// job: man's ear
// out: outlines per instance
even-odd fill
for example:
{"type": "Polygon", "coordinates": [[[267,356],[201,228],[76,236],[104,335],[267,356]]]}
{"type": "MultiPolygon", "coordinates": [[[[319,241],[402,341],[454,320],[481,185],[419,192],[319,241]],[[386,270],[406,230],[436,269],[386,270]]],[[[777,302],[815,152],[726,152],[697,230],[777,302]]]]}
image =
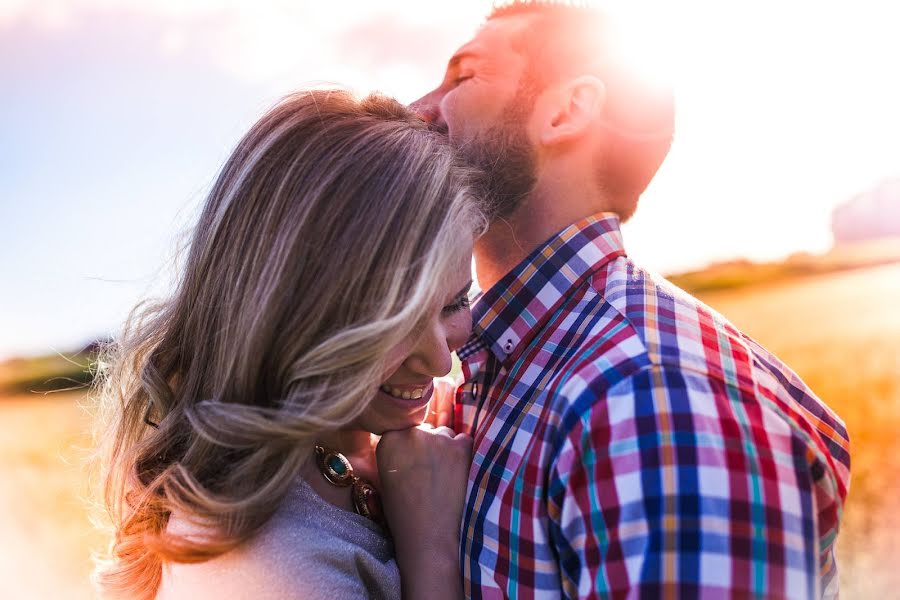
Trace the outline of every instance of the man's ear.
{"type": "Polygon", "coordinates": [[[541,145],[550,146],[579,137],[588,131],[601,115],[606,98],[606,88],[602,80],[596,76],[586,75],[572,79],[560,87],[555,98],[555,105],[544,123],[539,135],[541,145]]]}

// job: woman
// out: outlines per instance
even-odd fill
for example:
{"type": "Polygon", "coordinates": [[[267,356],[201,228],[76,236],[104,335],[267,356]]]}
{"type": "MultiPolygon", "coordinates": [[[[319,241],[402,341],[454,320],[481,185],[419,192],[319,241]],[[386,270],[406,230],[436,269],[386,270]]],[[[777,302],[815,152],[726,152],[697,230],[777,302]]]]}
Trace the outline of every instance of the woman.
{"type": "Polygon", "coordinates": [[[136,311],[114,351],[103,391],[105,502],[116,532],[108,562],[97,571],[98,584],[107,594],[138,598],[389,598],[402,596],[417,598],[460,597],[458,534],[471,441],[446,429],[410,429],[422,422],[435,378],[451,370],[450,351],[465,342],[471,327],[468,299],[472,242],[485,223],[467,184],[472,174],[459,165],[444,141],[394,100],[371,96],[359,102],[341,91],[311,91],[291,95],[262,118],[242,140],[224,166],[200,216],[177,290],[169,300],[136,311]],[[374,451],[372,436],[387,433],[374,451]]]}

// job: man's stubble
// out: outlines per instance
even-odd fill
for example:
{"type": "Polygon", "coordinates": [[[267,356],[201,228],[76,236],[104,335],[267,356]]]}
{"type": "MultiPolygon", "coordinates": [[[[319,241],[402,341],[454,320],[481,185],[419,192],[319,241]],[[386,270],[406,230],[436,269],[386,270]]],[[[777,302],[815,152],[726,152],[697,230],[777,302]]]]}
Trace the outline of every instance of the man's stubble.
{"type": "Polygon", "coordinates": [[[526,124],[534,105],[535,94],[531,82],[523,81],[512,100],[501,111],[501,121],[457,147],[458,152],[467,163],[479,169],[481,175],[480,190],[484,197],[485,209],[490,220],[504,219],[515,213],[535,188],[536,180],[536,155],[527,135],[526,124]]]}

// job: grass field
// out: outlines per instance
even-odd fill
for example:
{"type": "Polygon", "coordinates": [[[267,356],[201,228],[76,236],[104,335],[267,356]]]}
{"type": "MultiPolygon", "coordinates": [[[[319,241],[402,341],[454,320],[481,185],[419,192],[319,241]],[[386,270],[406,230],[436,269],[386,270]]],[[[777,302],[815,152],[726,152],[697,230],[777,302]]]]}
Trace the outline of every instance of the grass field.
{"type": "Polygon", "coordinates": [[[87,579],[91,568],[90,557],[92,550],[101,548],[104,542],[89,524],[85,504],[87,489],[84,460],[89,444],[89,418],[79,406],[84,394],[68,392],[44,395],[19,395],[0,399],[0,540],[0,599],[64,599],[80,600],[94,597],[87,579]]]}
{"type": "MultiPolygon", "coordinates": [[[[843,598],[881,599],[897,597],[900,583],[900,436],[900,264],[781,281],[773,284],[705,293],[701,298],[784,359],[843,417],[852,435],[852,484],[838,545],[843,598]]],[[[82,462],[87,439],[88,416],[77,405],[82,395],[71,393],[45,395],[18,395],[0,399],[0,537],[0,599],[43,598],[79,599],[92,597],[88,579],[91,551],[104,543],[89,525],[82,500],[87,488],[82,462]]]]}

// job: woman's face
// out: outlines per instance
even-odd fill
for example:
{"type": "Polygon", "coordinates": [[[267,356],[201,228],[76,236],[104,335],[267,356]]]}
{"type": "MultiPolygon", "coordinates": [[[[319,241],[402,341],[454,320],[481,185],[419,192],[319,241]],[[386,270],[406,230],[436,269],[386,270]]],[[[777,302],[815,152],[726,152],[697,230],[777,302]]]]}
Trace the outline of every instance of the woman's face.
{"type": "Polygon", "coordinates": [[[417,330],[414,335],[392,349],[388,357],[387,373],[372,402],[356,421],[354,427],[378,434],[391,430],[404,429],[420,424],[423,420],[433,391],[432,379],[446,375],[452,369],[451,353],[467,341],[472,329],[472,321],[468,298],[471,285],[471,249],[463,253],[448,275],[440,283],[444,304],[430,315],[423,329],[417,330]]]}

